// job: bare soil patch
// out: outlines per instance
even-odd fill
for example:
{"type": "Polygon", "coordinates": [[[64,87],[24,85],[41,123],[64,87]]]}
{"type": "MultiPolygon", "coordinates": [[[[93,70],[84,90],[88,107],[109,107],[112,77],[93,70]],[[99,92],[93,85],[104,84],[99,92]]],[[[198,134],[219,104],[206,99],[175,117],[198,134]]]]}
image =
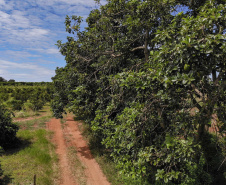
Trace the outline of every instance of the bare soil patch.
{"type": "Polygon", "coordinates": [[[75,121],[71,115],[66,118],[66,122],[62,126],[59,119],[52,119],[47,125],[48,129],[54,132],[53,142],[56,144],[57,148],[56,148],[59,159],[60,171],[61,176],[60,179],[60,185],[79,185],[79,180],[75,178],[72,174],[70,161],[67,157],[68,155],[69,147],[75,147],[77,152],[76,152],[79,159],[84,167],[84,171],[86,179],[86,185],[110,185],[102,171],[99,165],[96,161],[92,155],[90,150],[79,129],[78,126],[79,123],[75,121]],[[64,137],[67,136],[67,138],[64,137]]]}
{"type": "Polygon", "coordinates": [[[62,131],[60,120],[58,119],[53,118],[48,124],[47,122],[47,128],[52,131],[54,132],[53,142],[56,144],[56,152],[58,156],[59,160],[60,172],[60,184],[63,185],[76,185],[76,183],[71,174],[71,173],[67,157],[67,149],[63,133],[63,129],[62,131]]]}

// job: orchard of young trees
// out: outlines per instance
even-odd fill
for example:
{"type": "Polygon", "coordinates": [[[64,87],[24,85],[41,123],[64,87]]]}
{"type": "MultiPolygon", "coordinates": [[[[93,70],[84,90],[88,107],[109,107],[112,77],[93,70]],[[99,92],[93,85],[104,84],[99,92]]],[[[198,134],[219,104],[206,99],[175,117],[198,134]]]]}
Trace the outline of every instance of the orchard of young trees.
{"type": "Polygon", "coordinates": [[[12,110],[14,111],[16,110],[29,109],[35,111],[37,111],[41,109],[46,103],[51,101],[53,92],[53,88],[52,83],[44,82],[1,82],[0,85],[0,103],[12,110]]]}
{"type": "Polygon", "coordinates": [[[65,67],[56,69],[56,74],[53,78],[55,90],[52,104],[52,108],[56,117],[61,118],[66,108],[89,123],[97,142],[109,151],[112,158],[122,173],[129,176],[135,180],[140,180],[141,184],[189,184],[193,185],[214,184],[226,184],[226,166],[225,157],[226,151],[225,138],[226,116],[226,42],[226,19],[225,0],[186,0],[182,1],[174,0],[107,0],[107,4],[102,6],[98,9],[92,10],[86,20],[88,26],[83,30],[81,30],[82,17],[78,16],[67,16],[65,21],[66,31],[71,34],[66,43],[58,42],[58,46],[67,63],[65,67]],[[215,133],[208,133],[208,129],[211,125],[217,128],[215,133]]]}
{"type": "MultiPolygon", "coordinates": [[[[16,134],[19,128],[16,124],[12,123],[12,115],[11,117],[12,112],[11,112],[4,107],[4,106],[0,104],[0,155],[1,153],[1,147],[10,147],[16,139],[16,134]]],[[[1,171],[1,167],[0,169],[1,171]]]]}
{"type": "Polygon", "coordinates": [[[17,125],[12,122],[13,112],[23,110],[30,111],[28,110],[36,111],[40,110],[46,103],[51,101],[53,92],[53,88],[52,83],[42,83],[44,82],[39,83],[27,82],[4,81],[0,83],[0,155],[1,153],[1,148],[7,148],[15,145],[17,139],[16,134],[19,128],[17,125]]]}

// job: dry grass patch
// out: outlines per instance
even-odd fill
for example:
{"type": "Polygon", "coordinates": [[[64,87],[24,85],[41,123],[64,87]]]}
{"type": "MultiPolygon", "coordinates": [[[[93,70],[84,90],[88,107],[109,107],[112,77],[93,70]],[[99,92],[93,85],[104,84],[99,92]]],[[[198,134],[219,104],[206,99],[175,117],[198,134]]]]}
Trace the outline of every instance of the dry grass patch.
{"type": "Polygon", "coordinates": [[[76,148],[71,146],[70,148],[69,146],[67,153],[68,151],[67,155],[69,162],[71,171],[74,178],[78,183],[80,185],[86,185],[86,182],[87,178],[85,174],[85,167],[79,159],[77,155],[77,153],[76,148]]]}

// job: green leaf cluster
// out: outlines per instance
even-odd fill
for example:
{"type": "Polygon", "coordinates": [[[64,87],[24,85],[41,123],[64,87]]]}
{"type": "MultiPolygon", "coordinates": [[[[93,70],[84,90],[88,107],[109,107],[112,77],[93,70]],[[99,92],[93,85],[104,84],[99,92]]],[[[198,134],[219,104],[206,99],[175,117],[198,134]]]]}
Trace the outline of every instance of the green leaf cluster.
{"type": "Polygon", "coordinates": [[[67,16],[65,22],[66,30],[73,35],[67,38],[67,43],[58,42],[58,46],[67,63],[65,67],[56,69],[56,75],[53,80],[55,90],[52,105],[55,116],[60,118],[66,109],[83,119],[90,124],[93,134],[111,156],[122,173],[143,184],[213,184],[226,182],[223,176],[226,166],[222,164],[226,152],[224,140],[226,117],[226,96],[225,29],[226,16],[224,4],[220,1],[180,1],[172,0],[168,1],[152,0],[143,1],[139,0],[128,1],[124,0],[108,0],[106,5],[91,11],[89,16],[86,20],[88,26],[82,31],[80,27],[82,21],[81,17],[73,16],[71,18],[67,16]],[[185,13],[181,12],[174,16],[172,14],[178,6],[186,6],[190,9],[185,13]],[[212,121],[217,129],[217,136],[213,136],[208,132],[212,121]],[[215,147],[215,154],[209,152],[215,147]]]}
{"type": "Polygon", "coordinates": [[[0,151],[2,146],[4,148],[12,146],[16,140],[16,134],[19,128],[16,124],[12,123],[11,112],[5,108],[0,103],[0,151]]]}
{"type": "Polygon", "coordinates": [[[50,102],[51,101],[53,92],[53,88],[52,84],[46,84],[42,86],[38,86],[30,84],[29,83],[19,87],[17,83],[12,83],[15,85],[9,84],[11,85],[8,84],[0,86],[0,102],[2,103],[7,107],[12,110],[19,110],[24,109],[36,111],[41,109],[43,107],[46,102],[50,102]]]}

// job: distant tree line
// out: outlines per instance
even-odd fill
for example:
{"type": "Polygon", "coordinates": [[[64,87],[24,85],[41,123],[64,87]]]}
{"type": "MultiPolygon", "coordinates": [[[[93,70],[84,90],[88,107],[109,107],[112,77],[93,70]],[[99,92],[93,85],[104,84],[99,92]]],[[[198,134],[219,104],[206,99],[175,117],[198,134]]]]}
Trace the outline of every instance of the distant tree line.
{"type": "Polygon", "coordinates": [[[52,82],[15,82],[15,80],[10,80],[8,81],[0,81],[0,86],[44,86],[48,85],[51,86],[52,82]]]}
{"type": "Polygon", "coordinates": [[[7,107],[13,110],[32,109],[30,110],[36,111],[41,109],[46,103],[51,101],[53,92],[53,85],[50,83],[45,83],[45,85],[36,84],[32,83],[24,83],[19,82],[15,83],[12,83],[9,87],[8,84],[2,87],[0,84],[0,103],[4,104],[7,107]],[[15,86],[12,85],[15,84],[15,86]]]}
{"type": "MultiPolygon", "coordinates": [[[[2,77],[0,77],[0,82],[6,82],[8,81],[2,77]]],[[[15,80],[14,79],[10,79],[8,82],[15,82],[15,80]]]]}
{"type": "Polygon", "coordinates": [[[5,82],[0,82],[0,153],[2,148],[7,148],[13,146],[17,140],[16,137],[16,133],[19,128],[17,125],[12,122],[13,112],[22,110],[27,111],[37,111],[41,109],[46,103],[51,101],[53,92],[53,84],[46,82],[9,82],[3,81],[5,82]]]}

